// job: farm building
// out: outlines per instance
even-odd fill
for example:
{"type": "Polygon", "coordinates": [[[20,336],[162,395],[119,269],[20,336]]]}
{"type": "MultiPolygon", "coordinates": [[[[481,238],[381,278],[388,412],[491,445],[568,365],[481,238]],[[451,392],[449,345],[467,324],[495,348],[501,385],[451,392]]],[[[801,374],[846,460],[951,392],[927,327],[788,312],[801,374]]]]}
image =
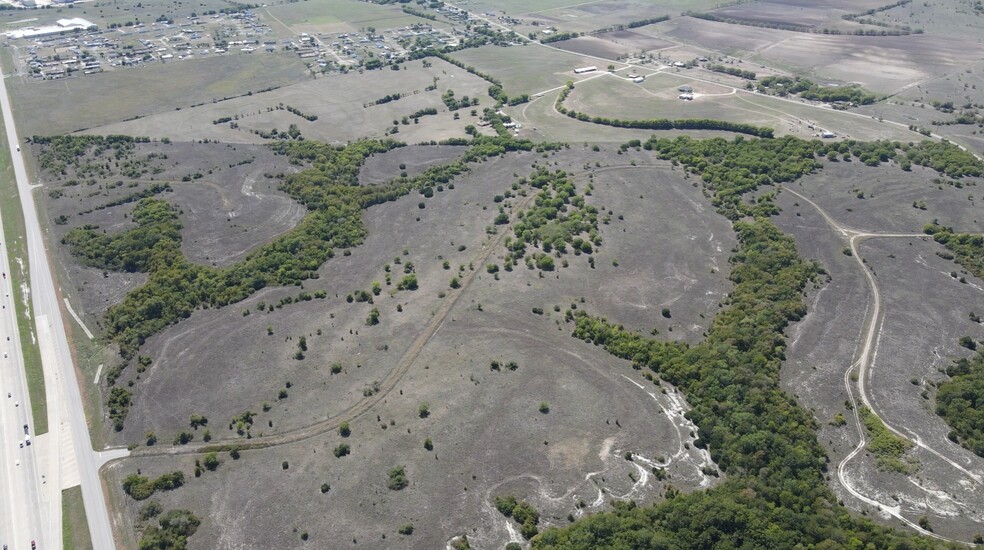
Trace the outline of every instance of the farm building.
{"type": "Polygon", "coordinates": [[[51,25],[38,27],[26,27],[5,33],[8,38],[28,38],[58,34],[64,32],[79,31],[97,27],[96,25],[85,19],[79,18],[72,18],[70,19],[61,19],[57,20],[55,25],[51,25]]]}
{"type": "Polygon", "coordinates": [[[588,67],[575,68],[574,71],[575,74],[581,74],[596,71],[598,67],[594,66],[586,66],[588,67]]]}

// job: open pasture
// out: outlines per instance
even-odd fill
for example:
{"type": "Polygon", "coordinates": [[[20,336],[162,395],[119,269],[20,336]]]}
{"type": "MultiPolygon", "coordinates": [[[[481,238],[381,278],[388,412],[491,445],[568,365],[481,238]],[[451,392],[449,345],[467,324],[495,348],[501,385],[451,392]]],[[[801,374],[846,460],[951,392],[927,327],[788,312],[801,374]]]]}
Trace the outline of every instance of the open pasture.
{"type": "MultiPolygon", "coordinates": [[[[418,207],[416,195],[370,208],[365,215],[370,237],[349,256],[339,256],[322,266],[319,279],[305,282],[305,291],[327,290],[327,299],[285,305],[270,312],[259,312],[257,302],[272,303],[299,290],[270,288],[236,306],[200,312],[150,340],[144,352],[157,359],[134,384],[135,404],[121,438],[142,441],[148,430],[168,442],[193,413],[205,415],[213,440],[248,443],[226,424],[246,409],[256,413],[250,432],[256,438],[339,417],[382,389],[371,409],[350,419],[351,436],[341,438],[334,429],[297,443],[244,453],[237,462],[222,452],[220,468],[192,481],[193,458],[135,458],[112,467],[110,486],[118,492],[119,480],[140,467],[146,476],[181,468],[188,481],[183,488],[156,496],[168,507],[189,508],[205,520],[191,547],[289,546],[305,531],[312,541],[354,539],[372,548],[441,546],[454,535],[467,534],[475,545],[498,547],[515,538],[491,506],[492,498],[510,493],[530,501],[541,513],[541,526],[565,524],[566,517],[604,509],[611,498],[649,502],[661,498],[667,481],[683,491],[715,484],[714,469],[705,452],[696,448],[675,389],[658,387],[601,348],[572,338],[563,310],[579,307],[648,333],[654,329],[672,339],[700,340],[713,312],[729,290],[727,258],[736,241],[727,221],[716,214],[684,172],[646,154],[576,146],[552,155],[513,154],[481,164],[418,207]],[[492,275],[485,264],[502,264],[506,249],[487,230],[496,214],[494,199],[534,165],[570,171],[579,190],[594,186],[588,201],[611,218],[599,227],[603,243],[592,255],[569,256],[569,267],[543,272],[520,266],[492,275]],[[398,291],[387,285],[372,305],[346,302],[343,294],[383,278],[388,263],[397,279],[412,261],[421,284],[417,291],[398,291]],[[386,471],[403,464],[410,485],[402,491],[387,490],[386,471]],[[378,384],[408,360],[407,368],[394,385],[378,384]],[[364,318],[371,307],[380,309],[379,325],[366,326],[364,318]],[[309,350],[301,361],[291,357],[303,335],[309,350]],[[332,450],[344,442],[353,456],[334,458],[332,450]],[[671,479],[659,482],[651,471],[664,465],[671,479]],[[410,539],[395,534],[398,526],[414,523],[410,539]],[[447,283],[455,275],[469,281],[456,292],[447,283]],[[434,333],[419,347],[414,339],[433,325],[434,333]]],[[[135,522],[140,504],[119,493],[129,522],[135,522]]],[[[521,198],[504,203],[511,212],[521,198]]]]}
{"type": "Polygon", "coordinates": [[[621,78],[608,75],[578,84],[565,102],[567,108],[594,116],[626,120],[655,119],[707,118],[747,123],[774,128],[776,135],[793,135],[810,138],[820,131],[818,127],[835,132],[838,136],[859,139],[915,139],[918,135],[902,127],[889,124],[877,124],[871,118],[762,95],[749,93],[706,80],[689,72],[661,72],[647,77],[644,83],[637,84],[621,78]],[[687,102],[678,98],[681,86],[691,86],[695,98],[687,102]]]}
{"type": "Polygon", "coordinates": [[[284,86],[305,80],[304,66],[294,54],[279,54],[226,56],[174,62],[151,68],[113,71],[85,77],[50,81],[32,81],[11,79],[8,88],[13,103],[19,106],[15,114],[19,132],[25,136],[69,133],[160,113],[174,113],[194,105],[257,92],[267,88],[284,86]]]}
{"type": "Polygon", "coordinates": [[[374,27],[377,31],[420,23],[430,23],[427,20],[403,13],[399,4],[382,5],[354,0],[306,0],[302,2],[284,2],[269,5],[259,11],[294,31],[314,33],[325,32],[344,32],[374,27]]]}
{"type": "Polygon", "coordinates": [[[490,106],[491,99],[486,94],[489,83],[451,64],[435,59],[430,68],[423,68],[421,60],[404,64],[405,70],[395,71],[388,69],[327,76],[264,93],[162,114],[94,129],[94,133],[119,133],[171,138],[176,140],[205,138],[227,142],[259,143],[267,141],[258,134],[276,129],[286,131],[293,123],[305,138],[334,143],[342,143],[364,137],[383,137],[396,121],[399,131],[393,138],[412,143],[463,136],[465,125],[477,125],[479,117],[470,115],[473,108],[479,116],[483,108],[490,106]],[[442,94],[452,89],[457,97],[467,96],[480,99],[476,107],[450,112],[442,101],[442,94]],[[438,109],[438,115],[420,116],[418,124],[409,117],[405,125],[402,120],[425,108],[438,109]],[[287,105],[305,114],[317,116],[317,120],[311,121],[286,110],[287,105]],[[398,100],[375,105],[377,100],[394,95],[402,97],[398,100]],[[432,85],[438,87],[430,92],[425,89],[432,85]],[[230,119],[218,124],[213,123],[220,119],[230,119]]]}
{"type": "MultiPolygon", "coordinates": [[[[562,86],[569,80],[578,81],[586,75],[574,75],[574,68],[589,66],[597,66],[604,71],[604,61],[586,56],[533,45],[505,48],[490,46],[456,52],[454,58],[485,73],[493,75],[501,81],[506,92],[511,95],[526,93],[531,95],[562,86]]],[[[618,68],[623,64],[614,63],[618,68]]]]}

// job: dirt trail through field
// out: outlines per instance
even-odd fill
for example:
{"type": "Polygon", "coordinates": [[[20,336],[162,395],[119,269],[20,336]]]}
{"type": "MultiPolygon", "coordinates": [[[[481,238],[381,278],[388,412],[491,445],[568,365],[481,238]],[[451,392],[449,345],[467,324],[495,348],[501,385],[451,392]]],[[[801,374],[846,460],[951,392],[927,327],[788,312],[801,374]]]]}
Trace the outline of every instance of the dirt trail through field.
{"type": "Polygon", "coordinates": [[[862,494],[855,489],[845,471],[847,465],[864,450],[867,443],[865,430],[862,423],[850,374],[857,368],[857,392],[859,401],[894,434],[933,454],[965,475],[977,485],[984,484],[980,475],[970,471],[927,444],[914,434],[905,433],[889,424],[878,412],[868,398],[865,386],[872,367],[872,361],[884,321],[884,316],[881,310],[881,298],[878,284],[859,253],[858,242],[871,238],[927,238],[923,233],[889,233],[871,232],[855,229],[838,222],[817,204],[802,194],[787,188],[785,190],[811,205],[832,228],[848,239],[851,252],[866,277],[872,296],[868,315],[862,330],[864,334],[858,358],[844,372],[844,382],[852,407],[859,440],[857,446],[837,464],[838,481],[854,497],[891,515],[923,535],[950,542],[965,544],[969,543],[941,536],[921,527],[901,515],[901,506],[879,502],[862,494]]]}
{"type": "MultiPolygon", "coordinates": [[[[389,395],[414,363],[423,348],[443,324],[453,307],[467,290],[475,277],[482,270],[472,270],[465,276],[459,289],[450,291],[449,296],[435,313],[431,320],[400,359],[396,366],[381,383],[378,392],[361,400],[344,412],[320,422],[276,435],[254,437],[248,440],[223,442],[218,444],[201,443],[178,446],[146,448],[135,451],[131,456],[156,456],[200,453],[234,447],[241,449],[255,449],[298,442],[336,429],[344,422],[350,422],[369,411],[374,406],[389,395]]],[[[482,267],[510,233],[508,229],[515,223],[517,214],[525,209],[534,199],[537,193],[529,193],[516,207],[510,222],[496,238],[486,242],[472,263],[482,267]]]]}

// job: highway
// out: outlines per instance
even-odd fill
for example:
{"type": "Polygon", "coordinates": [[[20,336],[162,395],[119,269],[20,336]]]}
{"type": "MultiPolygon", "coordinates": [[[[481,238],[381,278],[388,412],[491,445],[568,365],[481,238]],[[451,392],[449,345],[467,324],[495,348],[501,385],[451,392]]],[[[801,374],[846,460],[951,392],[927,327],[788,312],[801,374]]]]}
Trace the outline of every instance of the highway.
{"type": "Polygon", "coordinates": [[[12,292],[9,260],[5,243],[0,242],[0,269],[5,275],[0,281],[0,352],[0,443],[0,489],[5,497],[0,503],[2,510],[0,521],[0,543],[8,546],[9,550],[29,548],[32,540],[41,545],[44,539],[43,527],[50,502],[44,498],[38,465],[37,444],[25,445],[24,424],[28,425],[33,443],[33,423],[15,311],[11,299],[12,292]]]}
{"type": "MultiPolygon", "coordinates": [[[[0,364],[3,377],[14,377],[13,387],[22,397],[20,406],[10,409],[6,401],[2,408],[4,476],[2,489],[9,499],[0,502],[4,512],[4,527],[10,522],[15,540],[0,543],[9,545],[9,549],[30,548],[31,538],[37,540],[38,548],[45,550],[62,547],[61,490],[80,483],[93,548],[101,550],[116,548],[98,469],[106,460],[127,455],[125,451],[99,454],[93,451],[75,370],[35,204],[17,134],[5,80],[0,77],[0,103],[25,223],[30,272],[30,292],[44,372],[50,433],[45,435],[45,445],[33,445],[22,450],[9,445],[17,435],[12,428],[20,428],[22,438],[23,424],[16,415],[27,415],[30,411],[17,331],[13,329],[12,306],[8,303],[0,312],[0,338],[10,333],[12,354],[0,364]],[[10,469],[9,460],[13,452],[22,453],[21,464],[10,469]],[[48,472],[45,480],[38,480],[38,463],[48,472]],[[27,531],[37,532],[28,538],[27,531]],[[8,366],[7,361],[17,362],[8,366]]],[[[4,271],[10,272],[4,246],[0,256],[4,271]]],[[[10,276],[0,284],[5,293],[9,293],[10,276]]],[[[0,377],[5,389],[9,380],[0,377]]],[[[9,344],[4,340],[0,340],[0,347],[9,344]]]]}

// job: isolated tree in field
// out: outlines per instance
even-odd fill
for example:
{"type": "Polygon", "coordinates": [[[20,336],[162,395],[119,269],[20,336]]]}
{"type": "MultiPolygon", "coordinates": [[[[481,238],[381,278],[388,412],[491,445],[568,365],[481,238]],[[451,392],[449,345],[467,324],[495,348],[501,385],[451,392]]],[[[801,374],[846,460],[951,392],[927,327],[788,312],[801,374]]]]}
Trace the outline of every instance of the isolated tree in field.
{"type": "Polygon", "coordinates": [[[340,425],[338,430],[340,437],[348,437],[351,433],[350,427],[348,421],[343,421],[340,425]]]}
{"type": "Polygon", "coordinates": [[[203,464],[206,469],[210,471],[216,470],[220,463],[217,456],[217,453],[213,451],[206,454],[203,460],[203,464]]]}
{"type": "Polygon", "coordinates": [[[208,421],[206,417],[198,414],[192,414],[190,418],[190,425],[193,429],[197,429],[198,427],[207,425],[208,421]]]}

